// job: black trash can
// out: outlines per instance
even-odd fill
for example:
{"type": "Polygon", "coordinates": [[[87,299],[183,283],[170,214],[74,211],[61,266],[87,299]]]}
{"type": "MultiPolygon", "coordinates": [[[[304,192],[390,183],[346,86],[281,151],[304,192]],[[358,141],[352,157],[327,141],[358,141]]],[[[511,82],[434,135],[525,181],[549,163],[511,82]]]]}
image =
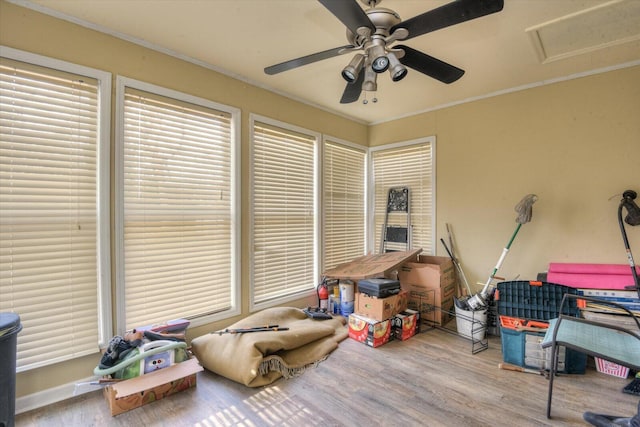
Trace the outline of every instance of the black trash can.
{"type": "Polygon", "coordinates": [[[18,315],[14,313],[0,313],[0,427],[13,427],[15,423],[15,392],[16,370],[17,334],[23,329],[18,315]]]}

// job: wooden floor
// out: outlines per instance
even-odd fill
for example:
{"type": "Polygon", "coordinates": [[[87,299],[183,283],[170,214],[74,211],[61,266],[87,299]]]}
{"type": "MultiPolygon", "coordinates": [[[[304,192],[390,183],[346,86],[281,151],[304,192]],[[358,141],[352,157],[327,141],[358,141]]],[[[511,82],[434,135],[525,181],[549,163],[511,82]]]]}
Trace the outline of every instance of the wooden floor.
{"type": "Polygon", "coordinates": [[[199,373],[197,387],[115,417],[111,417],[101,392],[94,392],[17,416],[15,426],[297,426],[540,426],[587,425],[582,418],[583,411],[590,411],[627,416],[634,414],[639,398],[620,391],[630,381],[597,373],[590,360],[585,375],[558,376],[554,386],[553,419],[544,417],[548,383],[544,376],[500,370],[497,364],[502,360],[499,337],[490,337],[487,350],[472,355],[470,341],[441,330],[430,329],[404,342],[394,341],[375,349],[349,339],[343,341],[328,359],[296,378],[280,380],[269,386],[254,389],[238,384],[207,371],[199,373]]]}

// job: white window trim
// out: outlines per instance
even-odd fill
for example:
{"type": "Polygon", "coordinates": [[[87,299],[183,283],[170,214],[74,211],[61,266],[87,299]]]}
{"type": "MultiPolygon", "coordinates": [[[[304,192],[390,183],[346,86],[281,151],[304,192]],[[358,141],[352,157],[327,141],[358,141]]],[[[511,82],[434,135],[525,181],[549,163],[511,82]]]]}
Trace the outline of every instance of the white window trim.
{"type": "MultiPolygon", "coordinates": [[[[322,135],[322,164],[320,170],[320,183],[324,183],[324,148],[326,143],[337,143],[354,149],[363,151],[365,155],[365,176],[368,178],[371,165],[370,160],[370,150],[368,147],[328,135],[322,135]]],[[[370,197],[369,190],[371,180],[365,177],[365,203],[364,206],[365,230],[368,230],[368,222],[370,207],[368,201],[370,197]]],[[[325,222],[325,211],[324,188],[321,188],[320,194],[321,198],[320,211],[320,221],[321,231],[320,236],[324,236],[325,222]]],[[[320,239],[319,256],[319,265],[324,265],[324,239],[320,239]]],[[[368,231],[365,231],[365,235],[364,248],[369,248],[370,236],[368,231]]]]}
{"type": "Polygon", "coordinates": [[[232,308],[223,312],[197,318],[191,321],[191,326],[196,327],[241,314],[241,211],[240,206],[241,172],[240,168],[241,116],[241,109],[217,103],[209,100],[122,76],[116,76],[116,117],[115,170],[115,235],[116,281],[116,327],[119,334],[125,333],[125,307],[124,258],[124,223],[123,174],[124,104],[125,87],[136,89],[226,112],[232,115],[232,135],[231,162],[233,183],[231,201],[232,211],[231,215],[232,221],[232,288],[232,308]]]}
{"type": "Polygon", "coordinates": [[[99,105],[97,155],[97,197],[96,202],[97,222],[96,233],[98,257],[97,262],[98,301],[96,309],[98,313],[99,331],[99,346],[104,347],[112,336],[111,270],[110,208],[110,139],[111,117],[111,73],[24,51],[5,46],[0,46],[0,56],[23,62],[46,67],[62,71],[94,78],[99,82],[99,105]]]}
{"type": "MultiPolygon", "coordinates": [[[[431,246],[435,253],[436,243],[436,210],[437,212],[436,204],[437,196],[436,192],[437,186],[436,179],[437,175],[436,166],[436,136],[430,136],[412,140],[387,144],[369,148],[369,155],[367,159],[367,171],[373,171],[373,157],[372,153],[379,151],[400,148],[419,144],[430,143],[432,150],[432,188],[434,211],[432,217],[431,225],[432,233],[431,246]]],[[[377,232],[374,228],[375,220],[374,216],[375,212],[375,194],[374,177],[369,172],[367,199],[367,228],[368,232],[367,245],[367,253],[377,253],[378,249],[373,247],[375,243],[375,233],[377,232]]]]}
{"type": "MultiPolygon", "coordinates": [[[[315,137],[314,158],[314,210],[315,214],[314,227],[314,276],[317,282],[320,277],[319,267],[320,251],[320,219],[319,206],[321,185],[320,176],[322,150],[321,145],[321,134],[317,132],[266,117],[257,114],[251,113],[249,118],[250,144],[249,156],[250,162],[249,168],[250,172],[250,190],[249,201],[250,207],[249,224],[250,246],[249,251],[252,255],[254,244],[254,228],[253,230],[254,218],[253,200],[254,192],[254,170],[253,166],[254,142],[254,122],[259,122],[315,137]]],[[[317,283],[310,283],[309,291],[282,297],[263,303],[256,303],[254,299],[254,265],[250,262],[249,311],[254,312],[258,311],[302,298],[308,297],[316,294],[316,287],[317,283]]]]}

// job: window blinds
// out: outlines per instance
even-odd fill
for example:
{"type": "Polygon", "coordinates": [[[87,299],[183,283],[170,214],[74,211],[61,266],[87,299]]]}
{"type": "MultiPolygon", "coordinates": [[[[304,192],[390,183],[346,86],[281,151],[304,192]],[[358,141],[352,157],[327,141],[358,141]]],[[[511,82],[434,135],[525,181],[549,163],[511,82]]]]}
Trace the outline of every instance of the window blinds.
{"type": "Polygon", "coordinates": [[[98,292],[97,203],[98,87],[97,80],[2,58],[0,70],[0,311],[12,311],[20,314],[23,330],[18,336],[18,352],[17,365],[19,371],[54,363],[98,351],[99,334],[98,292]]]}
{"type": "Polygon", "coordinates": [[[314,200],[315,156],[316,137],[256,121],[253,127],[252,166],[252,219],[252,235],[253,239],[252,256],[253,304],[259,304],[313,289],[316,280],[315,269],[315,236],[316,208],[314,200]]]}
{"type": "Polygon", "coordinates": [[[230,309],[233,303],[234,282],[233,278],[232,161],[232,116],[228,113],[126,87],[124,99],[123,181],[123,244],[126,329],[178,318],[192,319],[230,309]]]}
{"type": "Polygon", "coordinates": [[[343,144],[327,141],[324,146],[323,179],[323,208],[324,212],[323,255],[323,271],[363,255],[365,251],[365,162],[366,154],[364,149],[353,148],[343,144]]]}
{"type": "MultiPolygon", "coordinates": [[[[425,142],[384,149],[372,152],[372,156],[375,204],[374,209],[374,225],[375,251],[379,249],[382,228],[385,215],[389,187],[409,186],[412,233],[412,248],[422,248],[424,254],[435,253],[433,232],[434,210],[434,187],[433,142],[425,142]]],[[[389,214],[389,225],[406,225],[406,217],[400,214],[389,214]]]]}

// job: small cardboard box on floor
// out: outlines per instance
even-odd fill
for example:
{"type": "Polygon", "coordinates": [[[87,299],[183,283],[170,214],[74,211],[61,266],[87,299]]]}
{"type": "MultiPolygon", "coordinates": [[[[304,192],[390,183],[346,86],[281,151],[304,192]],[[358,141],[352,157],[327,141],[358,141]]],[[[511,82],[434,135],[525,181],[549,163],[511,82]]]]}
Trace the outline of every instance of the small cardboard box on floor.
{"type": "Polygon", "coordinates": [[[134,378],[115,383],[106,387],[104,393],[110,408],[111,415],[115,416],[179,392],[196,386],[196,373],[203,370],[196,358],[192,358],[183,362],[134,378]]]}
{"type": "Polygon", "coordinates": [[[405,341],[420,332],[420,313],[415,310],[408,309],[392,317],[392,330],[394,339],[405,341]]]}
{"type": "Polygon", "coordinates": [[[405,341],[420,332],[420,313],[414,310],[407,309],[389,318],[381,321],[369,318],[360,314],[350,314],[348,324],[348,333],[350,338],[363,343],[371,347],[379,347],[394,339],[405,341]]]}
{"type": "Polygon", "coordinates": [[[348,335],[350,338],[363,343],[371,347],[378,347],[385,344],[390,340],[393,339],[392,330],[392,322],[390,318],[382,321],[375,320],[359,314],[350,314],[348,321],[348,335]]]}
{"type": "Polygon", "coordinates": [[[422,319],[433,324],[442,325],[446,324],[451,318],[450,312],[454,310],[454,298],[456,294],[456,276],[453,264],[450,258],[434,256],[420,256],[417,262],[405,262],[399,271],[399,277],[402,289],[408,291],[408,308],[420,311],[422,319]]]}

